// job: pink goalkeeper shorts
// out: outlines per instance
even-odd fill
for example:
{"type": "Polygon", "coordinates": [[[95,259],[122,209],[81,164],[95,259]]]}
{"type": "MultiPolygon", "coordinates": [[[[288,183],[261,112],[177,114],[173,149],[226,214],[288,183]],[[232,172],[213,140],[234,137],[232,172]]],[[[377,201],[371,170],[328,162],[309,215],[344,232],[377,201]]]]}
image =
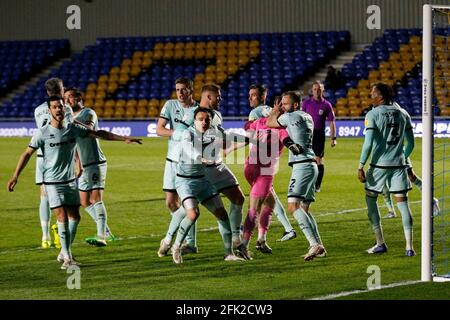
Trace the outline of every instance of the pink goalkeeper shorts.
{"type": "Polygon", "coordinates": [[[250,196],[254,197],[263,198],[267,197],[270,193],[272,188],[273,182],[273,175],[261,175],[261,169],[260,165],[256,164],[251,164],[245,163],[244,174],[246,179],[251,186],[250,196]]]}

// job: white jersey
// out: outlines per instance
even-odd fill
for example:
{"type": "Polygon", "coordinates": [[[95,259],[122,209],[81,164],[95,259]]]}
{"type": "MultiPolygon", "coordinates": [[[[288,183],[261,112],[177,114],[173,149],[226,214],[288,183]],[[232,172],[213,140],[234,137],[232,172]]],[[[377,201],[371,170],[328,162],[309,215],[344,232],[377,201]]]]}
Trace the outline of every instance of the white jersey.
{"type": "MultiPolygon", "coordinates": [[[[51,119],[51,115],[48,106],[47,102],[42,103],[42,104],[35,108],[34,115],[36,126],[39,129],[50,123],[51,119]]],[[[66,104],[65,107],[64,121],[67,123],[73,122],[73,117],[72,110],[70,106],[66,104]]],[[[37,156],[42,156],[42,153],[40,149],[37,152],[37,156]]]]}
{"type": "MultiPolygon", "coordinates": [[[[100,146],[98,139],[94,137],[89,136],[84,138],[78,137],[76,141],[77,145],[77,148],[83,168],[92,165],[106,163],[106,158],[100,146]]],[[[98,118],[94,110],[87,108],[82,108],[79,112],[74,118],[77,121],[86,125],[93,125],[94,130],[99,130],[98,122],[98,118]]]]}
{"type": "Polygon", "coordinates": [[[38,130],[32,138],[29,147],[42,150],[44,159],[43,164],[44,168],[43,169],[44,184],[53,184],[66,183],[75,180],[74,159],[76,144],[76,137],[85,137],[88,133],[87,129],[71,122],[67,124],[63,123],[63,128],[59,129],[48,124],[38,130]]]}

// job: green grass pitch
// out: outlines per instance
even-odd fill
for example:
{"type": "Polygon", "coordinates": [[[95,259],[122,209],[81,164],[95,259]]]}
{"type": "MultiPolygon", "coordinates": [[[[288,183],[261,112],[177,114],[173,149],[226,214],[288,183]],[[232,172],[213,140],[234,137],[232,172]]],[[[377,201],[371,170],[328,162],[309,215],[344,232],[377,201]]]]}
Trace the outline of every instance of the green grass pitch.
{"type": "MultiPolygon", "coordinates": [[[[81,208],[82,218],[72,252],[81,263],[81,289],[67,289],[67,280],[70,275],[59,269],[60,265],[55,259],[58,252],[55,248],[40,250],[39,201],[39,189],[34,183],[35,157],[31,159],[13,193],[6,192],[6,183],[14,169],[19,156],[28,143],[28,138],[0,138],[0,179],[1,183],[0,234],[0,299],[256,299],[308,299],[342,292],[367,289],[368,267],[374,265],[381,269],[381,285],[420,279],[420,255],[410,258],[404,257],[404,238],[400,218],[382,221],[389,253],[379,256],[368,256],[364,250],[373,245],[374,239],[366,214],[363,186],[357,179],[357,169],[362,139],[340,139],[336,148],[331,150],[327,141],[325,176],[321,192],[310,210],[316,217],[321,235],[329,256],[306,263],[301,257],[307,250],[307,243],[296,222],[290,218],[298,234],[296,239],[282,243],[275,241],[284,233],[281,225],[274,216],[267,240],[273,249],[273,255],[264,255],[252,249],[255,239],[250,244],[255,260],[242,263],[224,263],[222,245],[214,217],[203,208],[198,224],[199,254],[184,255],[184,265],[174,265],[170,256],[158,259],[156,252],[168,225],[170,216],[166,208],[162,188],[162,181],[167,144],[165,139],[146,138],[143,145],[128,145],[118,142],[101,142],[108,161],[107,185],[104,199],[108,212],[108,222],[112,230],[120,239],[104,248],[91,247],[83,241],[85,237],[95,234],[95,224],[81,208]]],[[[352,299],[450,299],[449,284],[418,284],[345,297],[352,299]]],[[[420,254],[420,193],[415,187],[409,196],[414,219],[415,249],[420,254]]],[[[285,151],[275,181],[275,188],[284,204],[290,172],[285,151]]],[[[235,164],[230,166],[237,176],[246,195],[250,189],[243,176],[243,164],[235,164]]],[[[421,173],[421,159],[420,139],[412,156],[417,175],[421,173]]],[[[381,207],[382,216],[386,215],[386,207],[381,207]]],[[[247,210],[247,203],[244,208],[244,218],[247,210]]],[[[384,205],[380,196],[379,205],[384,205]]]]}

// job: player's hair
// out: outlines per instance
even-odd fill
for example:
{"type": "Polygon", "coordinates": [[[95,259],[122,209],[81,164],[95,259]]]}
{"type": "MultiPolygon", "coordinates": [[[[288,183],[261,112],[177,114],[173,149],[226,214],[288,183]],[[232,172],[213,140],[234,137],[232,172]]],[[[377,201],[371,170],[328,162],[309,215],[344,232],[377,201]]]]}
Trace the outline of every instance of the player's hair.
{"type": "Polygon", "coordinates": [[[185,77],[180,77],[175,80],[175,84],[183,84],[191,91],[193,91],[194,84],[192,79],[185,77]]]}
{"type": "Polygon", "coordinates": [[[215,84],[205,84],[202,88],[201,93],[202,91],[202,93],[207,91],[210,92],[218,93],[220,89],[220,86],[219,86],[215,84]]]}
{"type": "Polygon", "coordinates": [[[213,116],[213,111],[211,109],[200,107],[198,107],[194,112],[194,119],[195,119],[197,114],[201,112],[207,113],[210,117],[211,119],[213,116]]]}
{"type": "Polygon", "coordinates": [[[250,86],[249,89],[250,90],[254,89],[258,90],[258,91],[261,96],[267,93],[268,89],[267,88],[264,84],[254,84],[250,86]]]}
{"type": "Polygon", "coordinates": [[[67,93],[65,92],[73,91],[75,96],[76,97],[81,99],[82,98],[82,94],[81,90],[80,90],[76,87],[66,87],[68,88],[64,88],[64,92],[67,93]]]}
{"type": "Polygon", "coordinates": [[[301,103],[301,97],[299,93],[295,91],[287,91],[282,94],[282,98],[284,96],[289,96],[291,99],[292,103],[298,103],[300,107],[301,103]]]}
{"type": "Polygon", "coordinates": [[[49,95],[60,95],[63,88],[63,81],[59,78],[51,78],[46,81],[44,86],[47,91],[49,95]]]}
{"type": "Polygon", "coordinates": [[[325,87],[323,83],[319,80],[315,80],[312,85],[312,86],[317,85],[319,85],[322,91],[326,90],[325,89],[325,87]]]}
{"type": "Polygon", "coordinates": [[[394,92],[391,86],[388,85],[380,82],[373,85],[373,87],[377,89],[380,93],[383,98],[385,104],[389,105],[393,104],[394,100],[394,92]]]}
{"type": "Polygon", "coordinates": [[[62,105],[62,102],[63,98],[59,95],[52,95],[46,100],[48,107],[49,109],[51,104],[51,102],[54,101],[60,101],[62,105]]]}

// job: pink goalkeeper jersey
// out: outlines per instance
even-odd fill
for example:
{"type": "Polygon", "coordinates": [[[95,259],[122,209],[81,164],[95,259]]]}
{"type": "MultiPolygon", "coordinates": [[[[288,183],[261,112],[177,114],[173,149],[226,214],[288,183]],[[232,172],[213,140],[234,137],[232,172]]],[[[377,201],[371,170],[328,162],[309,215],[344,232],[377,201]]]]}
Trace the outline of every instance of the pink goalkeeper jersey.
{"type": "Polygon", "coordinates": [[[248,130],[254,130],[256,133],[257,144],[252,144],[249,156],[245,164],[257,164],[262,167],[269,167],[274,169],[278,162],[284,146],[282,142],[289,135],[285,128],[269,128],[266,124],[267,118],[263,117],[251,123],[248,130]]]}

